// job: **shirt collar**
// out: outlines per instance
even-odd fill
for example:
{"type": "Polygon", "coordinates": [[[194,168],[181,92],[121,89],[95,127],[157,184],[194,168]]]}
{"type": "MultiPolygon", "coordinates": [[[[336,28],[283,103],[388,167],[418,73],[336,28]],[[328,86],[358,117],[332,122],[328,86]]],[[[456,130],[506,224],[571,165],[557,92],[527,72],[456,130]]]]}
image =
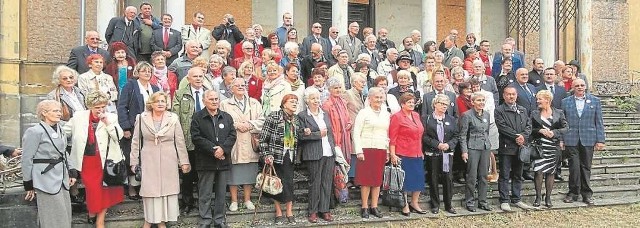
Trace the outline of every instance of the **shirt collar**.
{"type": "Polygon", "coordinates": [[[575,96],[574,96],[576,100],[581,100],[582,101],[586,99],[586,94],[581,97],[575,96]]]}
{"type": "MultiPolygon", "coordinates": [[[[318,116],[322,116],[324,113],[322,109],[320,108],[318,108],[319,112],[318,111],[318,116]]],[[[310,116],[314,116],[310,109],[308,107],[307,109],[307,114],[310,116]]]]}

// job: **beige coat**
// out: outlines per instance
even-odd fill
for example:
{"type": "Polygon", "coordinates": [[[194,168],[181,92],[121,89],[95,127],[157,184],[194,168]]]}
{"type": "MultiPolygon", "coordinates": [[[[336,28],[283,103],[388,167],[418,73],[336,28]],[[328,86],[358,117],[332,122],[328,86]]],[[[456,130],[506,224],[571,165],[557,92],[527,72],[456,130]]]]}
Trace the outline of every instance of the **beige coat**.
{"type": "Polygon", "coordinates": [[[180,189],[179,186],[179,166],[185,164],[190,164],[185,144],[183,132],[177,114],[167,111],[164,114],[160,129],[156,130],[152,117],[151,112],[145,111],[136,118],[135,129],[133,133],[131,148],[131,167],[141,163],[142,175],[140,195],[144,197],[158,197],[178,194],[180,189]],[[140,154],[141,158],[139,157],[138,150],[142,146],[140,154]],[[142,143],[140,133],[142,134],[142,143]]]}
{"type": "MultiPolygon", "coordinates": [[[[116,162],[123,160],[124,158],[119,145],[118,140],[123,137],[123,131],[118,123],[118,118],[116,114],[109,113],[105,113],[109,124],[105,124],[101,120],[98,124],[95,131],[96,140],[101,158],[101,163],[103,166],[106,158],[107,143],[109,145],[109,158],[116,162]]],[[[70,156],[73,156],[76,163],[74,166],[78,171],[82,171],[82,165],[84,153],[87,142],[90,110],[84,110],[75,112],[73,117],[63,126],[63,130],[68,137],[71,137],[72,141],[72,148],[70,156]]]]}
{"type": "MultiPolygon", "coordinates": [[[[345,74],[342,68],[341,68],[337,63],[329,68],[327,72],[329,78],[330,77],[334,77],[338,79],[342,86],[344,92],[345,88],[345,83],[344,74],[345,74]]],[[[348,66],[349,76],[351,77],[355,73],[352,67],[348,66]]]]}
{"type": "Polygon", "coordinates": [[[343,94],[343,98],[347,101],[347,109],[349,113],[351,119],[351,123],[354,123],[357,115],[360,110],[364,108],[364,103],[361,99],[357,93],[354,88],[348,90],[343,94]]]}
{"type": "MultiPolygon", "coordinates": [[[[255,99],[244,96],[249,99],[247,100],[248,105],[243,112],[232,97],[221,102],[220,110],[226,112],[232,116],[234,123],[243,123],[247,122],[253,125],[253,130],[243,133],[237,130],[237,137],[231,153],[231,160],[232,164],[238,164],[258,162],[259,154],[253,151],[251,143],[251,133],[259,133],[264,122],[264,117],[262,113],[262,104],[255,99]]],[[[237,125],[233,125],[237,128],[237,125]]]]}

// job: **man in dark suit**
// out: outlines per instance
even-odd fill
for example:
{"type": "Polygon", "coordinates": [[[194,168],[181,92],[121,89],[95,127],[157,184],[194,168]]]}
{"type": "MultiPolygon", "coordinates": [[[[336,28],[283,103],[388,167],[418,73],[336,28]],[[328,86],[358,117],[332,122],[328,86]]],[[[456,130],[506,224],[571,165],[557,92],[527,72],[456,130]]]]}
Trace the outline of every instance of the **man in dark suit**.
{"type": "Polygon", "coordinates": [[[518,105],[523,106],[526,110],[527,115],[529,115],[533,109],[537,109],[537,105],[535,96],[537,92],[536,88],[532,85],[528,83],[528,72],[525,68],[521,68],[516,71],[516,81],[511,84],[511,86],[515,87],[517,91],[518,95],[517,100],[518,105]]]}
{"type": "Polygon", "coordinates": [[[162,14],[162,28],[154,30],[152,37],[151,46],[154,51],[162,51],[167,63],[172,63],[178,56],[178,54],[182,48],[181,37],[181,33],[175,29],[171,29],[172,21],[172,16],[169,14],[162,14]]]}
{"type": "Polygon", "coordinates": [[[314,43],[319,43],[324,51],[324,57],[329,58],[331,47],[332,46],[328,39],[321,36],[322,30],[322,25],[319,23],[314,23],[311,29],[312,33],[308,36],[304,38],[300,47],[300,55],[305,58],[312,56],[311,49],[311,45],[314,43]]]}
{"type": "Polygon", "coordinates": [[[89,68],[86,62],[87,57],[92,54],[99,54],[103,56],[105,63],[110,59],[109,52],[103,49],[99,48],[100,41],[100,37],[97,31],[87,31],[85,34],[85,41],[86,45],[79,46],[72,49],[70,53],[68,61],[66,65],[71,68],[75,70],[80,74],[87,72],[89,68]]]}
{"type": "Polygon", "coordinates": [[[600,99],[590,94],[586,94],[586,84],[584,80],[580,79],[576,79],[572,83],[574,94],[562,100],[562,109],[565,113],[569,129],[560,144],[561,148],[566,147],[566,152],[569,158],[569,191],[563,201],[566,203],[571,203],[578,200],[578,194],[582,195],[582,201],[589,205],[595,204],[592,197],[593,193],[590,185],[591,169],[594,150],[603,150],[605,146],[605,138],[601,103],[600,99]]]}
{"type": "MultiPolygon", "coordinates": [[[[552,92],[553,98],[551,106],[557,109],[561,109],[562,101],[567,95],[567,91],[565,90],[563,86],[559,86],[559,85],[555,83],[556,79],[556,70],[552,66],[543,70],[543,77],[544,83],[543,83],[535,89],[539,91],[544,90],[548,90],[552,92]]],[[[561,173],[561,166],[560,164],[556,167],[555,178],[556,180],[563,181],[561,173]]],[[[559,162],[563,162],[561,158],[559,162]]]]}
{"type": "Polygon", "coordinates": [[[324,55],[324,49],[320,43],[312,43],[310,47],[310,51],[311,55],[308,57],[306,57],[301,60],[300,73],[302,77],[303,81],[307,86],[311,85],[308,80],[312,78],[311,74],[312,70],[321,62],[326,62],[324,55]]]}
{"type": "Polygon", "coordinates": [[[388,31],[386,28],[382,28],[378,30],[378,35],[376,44],[376,48],[379,52],[383,54],[383,59],[387,58],[386,55],[387,50],[391,48],[396,48],[396,46],[394,42],[388,39],[387,34],[388,36],[388,31]]]}
{"type": "Polygon", "coordinates": [[[455,106],[456,94],[450,91],[445,91],[446,80],[442,75],[438,74],[434,74],[432,79],[433,85],[433,91],[432,91],[423,95],[423,103],[421,111],[421,115],[422,119],[426,119],[426,115],[431,115],[433,112],[433,106],[432,101],[434,97],[438,94],[443,94],[448,96],[451,102],[448,106],[446,114],[456,117],[457,115],[457,106],[455,106]]]}
{"type": "Polygon", "coordinates": [[[125,10],[125,15],[121,17],[114,17],[110,20],[107,28],[105,34],[106,41],[110,44],[117,41],[121,41],[127,45],[128,49],[128,53],[133,57],[137,56],[137,52],[139,48],[140,20],[135,20],[137,13],[137,9],[133,6],[128,6],[125,10]]]}
{"type": "Polygon", "coordinates": [[[375,36],[374,35],[370,35],[366,37],[365,37],[361,52],[362,53],[369,55],[371,59],[369,66],[370,69],[377,70],[378,63],[381,62],[382,55],[376,48],[376,44],[377,40],[375,36]]]}
{"type": "Polygon", "coordinates": [[[537,58],[532,61],[533,66],[532,70],[528,73],[529,77],[528,83],[529,83],[537,87],[543,84],[543,80],[544,62],[541,58],[537,58]]]}

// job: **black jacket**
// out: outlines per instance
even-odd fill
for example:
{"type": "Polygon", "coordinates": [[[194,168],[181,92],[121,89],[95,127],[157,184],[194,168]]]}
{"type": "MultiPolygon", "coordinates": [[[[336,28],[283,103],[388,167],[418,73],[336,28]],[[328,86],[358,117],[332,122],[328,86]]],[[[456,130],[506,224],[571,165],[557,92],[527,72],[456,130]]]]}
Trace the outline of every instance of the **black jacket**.
{"type": "Polygon", "coordinates": [[[526,142],[531,134],[531,123],[526,110],[523,106],[517,105],[517,111],[513,111],[506,103],[495,108],[495,123],[499,132],[499,146],[498,150],[499,154],[510,155],[517,155],[519,147],[516,143],[517,135],[523,135],[526,142]]]}
{"type": "Polygon", "coordinates": [[[217,115],[213,116],[210,115],[207,109],[202,109],[202,110],[193,114],[190,131],[192,137],[192,141],[195,147],[196,153],[196,170],[206,170],[210,171],[217,170],[229,170],[231,163],[231,152],[236,140],[236,131],[234,125],[233,118],[226,112],[219,110],[217,115]],[[213,147],[220,146],[223,150],[225,158],[224,160],[215,159],[213,147]]]}
{"type": "MultiPolygon", "coordinates": [[[[438,120],[434,119],[432,114],[428,114],[430,115],[423,116],[423,120],[424,132],[422,139],[423,145],[423,152],[427,152],[437,154],[443,153],[437,147],[441,142],[438,140],[437,129],[438,120]]],[[[449,151],[444,152],[453,152],[456,147],[458,143],[459,137],[459,131],[456,118],[450,115],[445,115],[445,118],[443,119],[444,135],[444,142],[449,145],[449,151]]]]}
{"type": "MultiPolygon", "coordinates": [[[[320,129],[313,116],[309,114],[309,110],[304,110],[297,114],[301,123],[300,129],[308,128],[312,131],[310,135],[306,135],[302,134],[300,146],[298,147],[303,161],[309,161],[320,160],[323,155],[323,149],[322,138],[320,133],[320,129]]],[[[323,113],[323,118],[327,128],[327,134],[329,142],[333,154],[335,157],[335,143],[332,132],[331,120],[330,119],[328,113],[323,113]]]]}

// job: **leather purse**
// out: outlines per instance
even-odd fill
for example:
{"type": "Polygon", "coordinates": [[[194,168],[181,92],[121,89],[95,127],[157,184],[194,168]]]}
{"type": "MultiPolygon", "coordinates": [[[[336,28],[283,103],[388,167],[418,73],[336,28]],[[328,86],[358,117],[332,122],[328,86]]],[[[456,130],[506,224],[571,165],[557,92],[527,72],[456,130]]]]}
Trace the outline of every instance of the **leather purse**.
{"type": "Polygon", "coordinates": [[[258,174],[256,178],[256,188],[261,190],[266,193],[273,195],[276,195],[282,193],[283,187],[281,179],[277,175],[275,169],[272,164],[270,165],[265,164],[261,173],[258,174]]]}
{"type": "Polygon", "coordinates": [[[539,159],[541,158],[542,151],[542,147],[535,141],[527,145],[521,146],[519,150],[519,159],[524,163],[531,163],[532,160],[539,159]]]}
{"type": "MultiPolygon", "coordinates": [[[[107,151],[105,156],[105,160],[103,168],[103,186],[121,186],[126,184],[127,176],[128,169],[124,159],[123,159],[118,162],[114,162],[114,160],[108,158],[110,147],[111,142],[111,138],[109,135],[107,146],[107,151]]],[[[119,147],[114,147],[121,152],[123,158],[125,157],[119,147]]],[[[119,139],[118,131],[116,129],[116,136],[117,134],[119,139]]]]}

